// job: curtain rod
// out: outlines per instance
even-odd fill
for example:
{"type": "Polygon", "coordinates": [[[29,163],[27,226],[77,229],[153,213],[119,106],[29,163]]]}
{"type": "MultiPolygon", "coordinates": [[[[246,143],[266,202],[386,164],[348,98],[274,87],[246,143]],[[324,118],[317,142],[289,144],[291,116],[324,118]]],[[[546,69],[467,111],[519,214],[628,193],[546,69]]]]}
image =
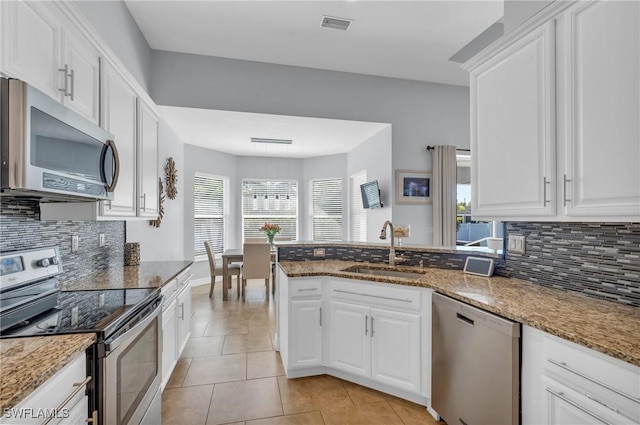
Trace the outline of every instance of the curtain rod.
{"type": "MultiPolygon", "coordinates": [[[[456,148],[456,151],[471,152],[471,150],[469,149],[456,148]]],[[[427,146],[426,149],[427,151],[431,151],[432,150],[436,148],[433,146],[427,146]]]]}

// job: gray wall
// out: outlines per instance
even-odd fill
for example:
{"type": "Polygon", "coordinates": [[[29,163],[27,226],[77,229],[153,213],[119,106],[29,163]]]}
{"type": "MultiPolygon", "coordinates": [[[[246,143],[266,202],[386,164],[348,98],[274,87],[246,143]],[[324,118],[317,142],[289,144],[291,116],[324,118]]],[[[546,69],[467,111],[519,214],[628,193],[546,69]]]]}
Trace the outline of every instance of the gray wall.
{"type": "MultiPolygon", "coordinates": [[[[295,67],[160,51],[152,51],[151,97],[161,105],[207,108],[214,109],[391,123],[393,144],[390,164],[392,170],[401,169],[431,170],[431,156],[424,150],[427,145],[448,144],[463,148],[469,148],[469,92],[467,87],[454,86],[295,67]]],[[[394,220],[430,229],[432,225],[428,218],[426,208],[403,205],[393,205],[394,220]]],[[[428,244],[431,230],[413,233],[411,243],[428,244]]],[[[388,195],[393,200],[392,192],[388,195]]]]}
{"type": "Polygon", "coordinates": [[[74,0],[74,3],[140,84],[148,93],[149,91],[151,49],[124,2],[119,0],[104,1],[74,0]]]}
{"type": "Polygon", "coordinates": [[[184,216],[185,212],[184,203],[186,199],[185,189],[188,184],[185,179],[184,154],[184,145],[182,141],[162,118],[158,126],[158,174],[162,179],[165,186],[164,215],[159,228],[151,227],[148,220],[138,221],[126,221],[126,236],[127,242],[141,242],[141,261],[182,260],[193,256],[185,256],[184,237],[186,230],[184,216]],[[177,184],[178,193],[174,200],[170,200],[166,195],[166,185],[164,167],[169,156],[174,158],[178,175],[177,184]]]}
{"type": "Polygon", "coordinates": [[[509,32],[517,26],[552,2],[552,0],[504,0],[504,32],[505,34],[509,32]]]}
{"type": "MultiPolygon", "coordinates": [[[[378,180],[383,208],[366,210],[367,218],[367,242],[379,242],[380,229],[385,221],[394,219],[393,214],[394,207],[393,202],[393,179],[391,163],[392,152],[391,125],[361,144],[348,153],[347,172],[349,176],[366,169],[366,181],[378,180]]],[[[419,221],[426,221],[424,217],[419,221]]]]}

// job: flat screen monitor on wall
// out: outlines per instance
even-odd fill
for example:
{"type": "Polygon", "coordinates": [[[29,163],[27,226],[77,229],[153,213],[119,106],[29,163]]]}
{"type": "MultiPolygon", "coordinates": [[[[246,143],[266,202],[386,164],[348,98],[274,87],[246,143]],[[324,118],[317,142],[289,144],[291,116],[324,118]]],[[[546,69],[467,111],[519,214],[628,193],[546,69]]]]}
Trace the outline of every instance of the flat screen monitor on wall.
{"type": "Polygon", "coordinates": [[[384,207],[381,201],[380,192],[377,180],[365,183],[360,186],[362,198],[363,206],[366,209],[380,208],[384,207]]]}

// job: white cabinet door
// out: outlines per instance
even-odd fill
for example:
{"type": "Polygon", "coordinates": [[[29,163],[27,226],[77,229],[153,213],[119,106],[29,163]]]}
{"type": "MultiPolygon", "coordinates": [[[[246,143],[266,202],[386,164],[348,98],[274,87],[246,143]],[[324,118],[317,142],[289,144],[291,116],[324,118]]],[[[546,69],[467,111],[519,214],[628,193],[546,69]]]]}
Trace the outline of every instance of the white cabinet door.
{"type": "Polygon", "coordinates": [[[579,393],[574,391],[568,387],[546,377],[543,377],[544,396],[541,408],[543,412],[546,412],[547,418],[546,424],[551,425],[596,424],[624,424],[632,425],[633,421],[627,419],[600,405],[579,393]]]}
{"type": "Polygon", "coordinates": [[[119,216],[130,217],[136,215],[136,159],[137,155],[136,148],[136,106],[137,96],[135,92],[122,78],[108,62],[102,61],[102,114],[101,125],[114,136],[114,140],[118,151],[120,164],[119,171],[119,178],[114,193],[114,199],[109,202],[102,202],[101,214],[105,216],[119,216]]]}
{"type": "Polygon", "coordinates": [[[183,350],[189,338],[190,334],[191,303],[191,289],[188,282],[181,290],[177,300],[177,345],[177,356],[179,357],[183,350]]]}
{"type": "Polygon", "coordinates": [[[290,325],[290,346],[291,354],[289,360],[290,367],[302,367],[322,365],[322,299],[314,300],[291,300],[290,325]]]}
{"type": "Polygon", "coordinates": [[[100,66],[100,56],[97,50],[81,35],[75,33],[71,30],[65,30],[63,47],[64,55],[64,63],[68,68],[67,82],[68,86],[67,95],[63,96],[63,103],[94,123],[99,124],[100,66]]]}
{"type": "Polygon", "coordinates": [[[550,216],[555,214],[555,47],[554,23],[550,22],[526,35],[478,67],[471,71],[471,118],[472,182],[472,201],[474,218],[533,216],[550,216]]]}
{"type": "Polygon", "coordinates": [[[356,375],[367,377],[371,377],[371,353],[370,330],[370,308],[357,305],[334,301],[330,301],[330,367],[346,371],[356,375]]]}
{"type": "Polygon", "coordinates": [[[420,392],[421,363],[420,330],[420,315],[409,314],[374,308],[371,312],[371,317],[372,375],[372,379],[414,392],[420,392]]]}
{"type": "Polygon", "coordinates": [[[564,28],[567,54],[563,63],[567,74],[564,95],[568,102],[565,115],[566,125],[565,181],[563,189],[567,216],[579,216],[626,217],[630,221],[640,221],[640,120],[640,2],[613,2],[602,1],[581,3],[565,13],[564,28]]]}
{"type": "Polygon", "coordinates": [[[0,3],[2,10],[2,49],[3,69],[8,75],[25,81],[54,98],[59,100],[61,96],[59,89],[63,80],[63,73],[59,71],[60,65],[60,44],[61,30],[57,19],[48,11],[46,2],[7,1],[0,3]]]}
{"type": "Polygon", "coordinates": [[[139,181],[138,202],[138,216],[143,217],[157,218],[159,210],[158,189],[158,124],[156,116],[151,110],[143,101],[139,99],[138,104],[138,177],[139,181]]]}
{"type": "Polygon", "coordinates": [[[162,387],[164,388],[175,366],[177,359],[177,348],[176,344],[177,336],[177,321],[176,306],[177,302],[175,300],[169,304],[167,304],[163,307],[162,334],[163,347],[162,358],[162,387]]]}

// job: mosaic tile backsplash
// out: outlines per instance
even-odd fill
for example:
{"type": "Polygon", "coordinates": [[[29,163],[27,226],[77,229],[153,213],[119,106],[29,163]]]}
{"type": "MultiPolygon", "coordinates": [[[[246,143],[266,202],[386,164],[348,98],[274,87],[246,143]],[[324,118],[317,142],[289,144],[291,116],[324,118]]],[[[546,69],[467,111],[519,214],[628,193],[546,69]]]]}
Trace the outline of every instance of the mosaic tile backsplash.
{"type": "Polygon", "coordinates": [[[526,237],[525,254],[507,253],[505,267],[500,270],[500,274],[555,288],[580,292],[603,299],[640,307],[640,223],[507,223],[507,234],[512,235],[522,235],[526,237]]]}
{"type": "Polygon", "coordinates": [[[89,274],[94,271],[104,269],[113,264],[122,264],[125,235],[125,225],[123,221],[86,222],[74,221],[39,221],[40,211],[38,201],[26,198],[4,196],[0,198],[0,252],[58,245],[63,267],[63,272],[58,279],[62,281],[69,280],[89,274]],[[77,253],[71,253],[71,235],[79,235],[79,249],[77,253]],[[106,242],[104,247],[98,247],[99,233],[105,233],[106,242]]]}

